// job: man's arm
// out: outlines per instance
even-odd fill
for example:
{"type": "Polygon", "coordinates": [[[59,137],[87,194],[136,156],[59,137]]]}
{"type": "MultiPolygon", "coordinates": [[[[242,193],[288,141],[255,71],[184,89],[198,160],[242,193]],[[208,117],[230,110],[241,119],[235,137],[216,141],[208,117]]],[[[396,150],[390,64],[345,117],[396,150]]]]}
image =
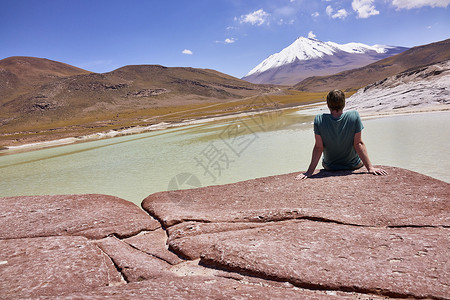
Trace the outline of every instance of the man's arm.
{"type": "Polygon", "coordinates": [[[386,171],[380,168],[377,168],[373,167],[368,155],[367,149],[363,141],[361,136],[363,132],[359,132],[354,135],[354,147],[357,153],[361,159],[364,165],[367,169],[369,173],[376,175],[387,175],[386,171]]]}
{"type": "Polygon", "coordinates": [[[312,176],[316,168],[321,156],[323,152],[323,143],[322,139],[320,135],[315,134],[315,144],[313,148],[312,156],[310,164],[308,169],[307,172],[297,175],[295,179],[298,180],[306,179],[308,177],[312,176]]]}

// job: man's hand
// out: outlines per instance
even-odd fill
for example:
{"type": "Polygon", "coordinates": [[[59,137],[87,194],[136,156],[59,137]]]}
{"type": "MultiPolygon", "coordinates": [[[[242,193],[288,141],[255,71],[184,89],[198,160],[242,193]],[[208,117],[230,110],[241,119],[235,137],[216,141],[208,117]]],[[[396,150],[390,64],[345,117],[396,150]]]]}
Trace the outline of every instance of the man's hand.
{"type": "Polygon", "coordinates": [[[369,169],[368,172],[374,175],[379,175],[383,176],[388,175],[387,171],[384,171],[386,170],[379,168],[375,168],[373,167],[369,169]]]}
{"type": "Polygon", "coordinates": [[[307,172],[303,173],[301,173],[295,177],[295,180],[303,180],[313,175],[311,174],[310,174],[307,172]]]}

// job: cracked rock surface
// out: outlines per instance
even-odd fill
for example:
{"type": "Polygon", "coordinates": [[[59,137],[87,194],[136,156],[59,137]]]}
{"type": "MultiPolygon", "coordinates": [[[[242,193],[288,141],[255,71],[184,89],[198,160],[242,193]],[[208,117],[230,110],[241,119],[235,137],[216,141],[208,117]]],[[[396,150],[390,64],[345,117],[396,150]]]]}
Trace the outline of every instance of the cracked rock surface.
{"type": "Polygon", "coordinates": [[[450,299],[450,265],[448,261],[450,249],[450,184],[408,170],[386,167],[389,176],[377,177],[360,171],[331,173],[321,171],[311,178],[301,182],[293,180],[296,174],[279,175],[227,185],[188,190],[157,193],[149,196],[141,203],[145,211],[122,199],[104,195],[76,195],[9,197],[0,199],[0,299],[28,298],[33,299],[137,299],[226,299],[385,299],[390,297],[450,299]]]}
{"type": "Polygon", "coordinates": [[[101,238],[111,234],[123,237],[131,236],[145,230],[153,230],[160,227],[160,223],[150,217],[132,203],[116,197],[96,194],[88,194],[86,195],[70,195],[36,196],[4,197],[0,201],[0,239],[63,235],[77,235],[89,238],[101,238]]]}
{"type": "Polygon", "coordinates": [[[169,236],[168,241],[170,249],[186,259],[200,259],[200,264],[207,266],[272,280],[291,283],[295,286],[307,289],[354,292],[389,297],[450,298],[450,265],[448,261],[450,246],[450,184],[420,174],[399,168],[383,167],[389,172],[388,176],[378,177],[359,171],[326,172],[321,170],[311,178],[301,182],[293,180],[296,174],[288,174],[246,181],[228,185],[207,187],[201,189],[165,192],[151,195],[142,203],[143,208],[165,225],[169,236]]]}
{"type": "Polygon", "coordinates": [[[239,271],[247,274],[289,282],[298,287],[332,290],[355,291],[363,293],[383,294],[388,296],[429,298],[433,297],[444,298],[450,295],[449,277],[450,267],[447,262],[450,248],[450,228],[395,228],[361,227],[303,220],[282,221],[277,224],[256,229],[245,230],[239,235],[222,234],[214,244],[201,253],[201,262],[206,265],[239,271]]]}
{"type": "Polygon", "coordinates": [[[380,177],[372,176],[361,170],[334,172],[320,171],[307,180],[301,182],[293,180],[296,174],[288,174],[255,179],[237,183],[219,186],[212,186],[199,189],[156,193],[146,198],[142,204],[143,208],[158,219],[167,227],[187,221],[208,222],[253,222],[262,223],[306,217],[305,218],[366,226],[442,226],[450,224],[449,203],[450,192],[449,185],[421,174],[398,168],[383,167],[389,172],[389,176],[380,177]]]}

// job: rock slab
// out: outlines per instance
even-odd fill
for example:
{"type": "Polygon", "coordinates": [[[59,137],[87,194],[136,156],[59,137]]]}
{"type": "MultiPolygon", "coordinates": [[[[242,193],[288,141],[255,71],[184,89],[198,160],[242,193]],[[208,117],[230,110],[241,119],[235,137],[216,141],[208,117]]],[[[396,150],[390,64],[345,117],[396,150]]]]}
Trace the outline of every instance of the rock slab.
{"type": "Polygon", "coordinates": [[[450,184],[406,170],[386,167],[390,176],[378,177],[360,171],[331,173],[321,171],[307,181],[294,181],[295,174],[267,177],[224,186],[208,187],[194,190],[159,193],[149,196],[142,204],[151,216],[132,204],[119,198],[102,195],[71,195],[0,198],[0,296],[5,299],[28,298],[60,299],[143,298],[199,299],[242,298],[272,299],[277,298],[310,299],[377,299],[395,297],[450,299],[450,273],[447,254],[449,250],[450,184]]]}
{"type": "Polygon", "coordinates": [[[59,236],[45,237],[3,240],[0,241],[0,294],[2,299],[32,298],[38,296],[55,295],[73,292],[88,291],[103,286],[121,284],[121,279],[112,262],[99,248],[94,246],[85,237],[59,236]]]}
{"type": "Polygon", "coordinates": [[[159,277],[167,273],[167,269],[171,266],[166,262],[136,249],[114,237],[108,237],[98,241],[95,243],[113,260],[115,265],[119,268],[124,277],[127,282],[133,282],[146,280],[159,277]]]}
{"type": "Polygon", "coordinates": [[[450,184],[418,173],[399,168],[383,167],[389,172],[388,176],[374,176],[361,170],[334,172],[320,171],[307,180],[301,182],[293,180],[297,174],[287,174],[255,179],[221,186],[212,186],[198,189],[163,192],[150,195],[142,203],[143,208],[167,227],[187,221],[210,222],[257,222],[261,223],[300,218],[320,219],[339,223],[370,226],[450,226],[450,184]]]}
{"type": "Polygon", "coordinates": [[[0,198],[0,239],[6,239],[64,235],[78,235],[93,239],[105,237],[112,234],[122,237],[132,236],[144,230],[153,230],[160,227],[160,223],[153,219],[131,202],[112,196],[93,194],[85,195],[26,196],[0,198]]]}
{"type": "Polygon", "coordinates": [[[279,281],[287,281],[299,287],[327,290],[350,291],[399,297],[438,298],[447,298],[450,294],[450,266],[447,261],[450,247],[450,228],[382,228],[353,226],[302,220],[292,220],[269,226],[244,231],[239,234],[221,234],[220,239],[203,252],[201,263],[212,266],[279,281]]]}
{"type": "Polygon", "coordinates": [[[450,248],[450,184],[407,170],[390,167],[383,167],[389,172],[388,176],[374,176],[363,171],[319,172],[305,181],[295,181],[295,173],[256,179],[222,186],[214,186],[191,190],[175,191],[153,194],[146,198],[142,204],[143,208],[164,224],[169,235],[169,249],[188,259],[201,259],[200,263],[207,266],[278,281],[287,281],[298,287],[335,291],[353,291],[389,297],[450,298],[450,267],[447,253],[450,248]]]}

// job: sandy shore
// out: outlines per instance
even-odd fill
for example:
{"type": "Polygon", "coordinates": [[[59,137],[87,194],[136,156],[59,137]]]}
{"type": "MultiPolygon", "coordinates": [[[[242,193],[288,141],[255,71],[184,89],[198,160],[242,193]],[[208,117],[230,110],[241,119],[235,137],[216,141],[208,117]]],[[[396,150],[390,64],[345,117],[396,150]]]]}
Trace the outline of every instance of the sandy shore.
{"type": "Polygon", "coordinates": [[[137,126],[121,130],[111,130],[107,132],[102,132],[76,137],[71,137],[47,141],[30,143],[14,146],[6,146],[0,150],[0,154],[11,154],[19,152],[29,151],[78,143],[129,135],[143,133],[153,131],[186,126],[195,125],[230,119],[234,119],[272,112],[295,109],[310,110],[315,110],[325,104],[323,103],[315,103],[317,104],[312,104],[281,108],[279,109],[269,109],[229,114],[217,116],[194,119],[190,119],[179,122],[172,123],[164,122],[147,126],[137,126]]]}
{"type": "MultiPolygon", "coordinates": [[[[282,109],[271,109],[229,114],[225,115],[195,119],[185,120],[181,122],[172,123],[162,122],[158,124],[154,124],[149,126],[137,126],[121,130],[111,130],[107,132],[102,132],[76,137],[71,137],[47,141],[37,142],[14,146],[6,146],[0,150],[0,154],[10,154],[66,145],[103,139],[148,132],[153,131],[192,125],[196,125],[223,120],[240,118],[260,114],[278,111],[291,110],[300,110],[304,113],[314,115],[320,113],[327,112],[328,110],[325,102],[312,104],[281,108],[282,109]]],[[[433,106],[415,107],[407,107],[396,110],[358,110],[362,118],[367,119],[401,115],[406,114],[450,111],[450,105],[431,105],[433,106]]]]}

